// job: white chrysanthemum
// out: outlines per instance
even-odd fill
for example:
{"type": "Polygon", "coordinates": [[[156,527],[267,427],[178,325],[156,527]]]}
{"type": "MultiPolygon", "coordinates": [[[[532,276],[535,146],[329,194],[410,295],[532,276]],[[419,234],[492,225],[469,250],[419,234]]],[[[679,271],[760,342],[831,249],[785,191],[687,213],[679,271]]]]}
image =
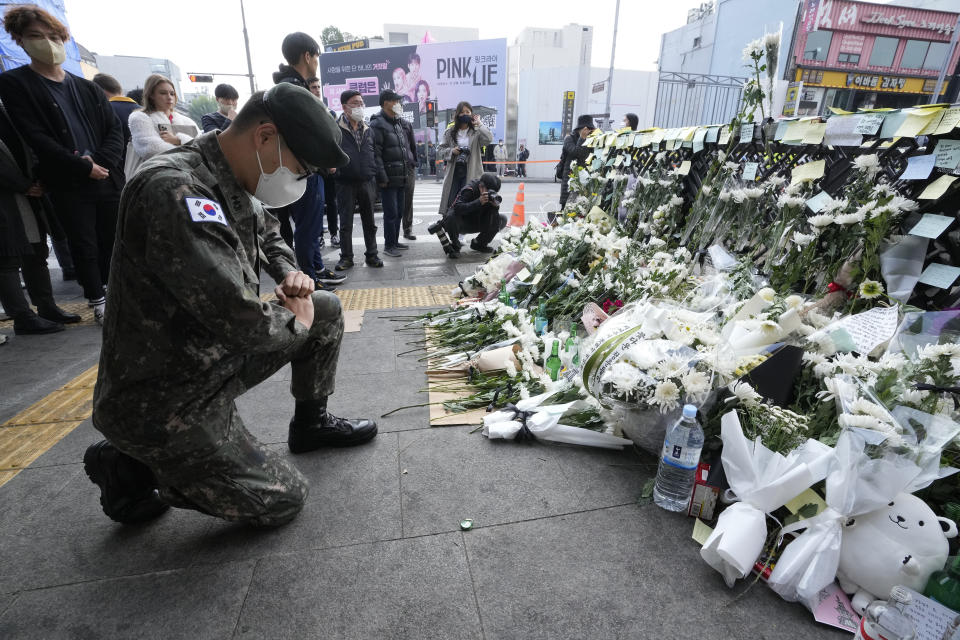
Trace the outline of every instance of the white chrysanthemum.
{"type": "Polygon", "coordinates": [[[848,207],[849,203],[847,199],[843,198],[839,199],[830,199],[823,207],[821,211],[822,213],[829,214],[844,210],[848,207]]]}
{"type": "Polygon", "coordinates": [[[749,407],[756,406],[761,403],[762,399],[759,393],[758,394],[748,382],[738,381],[727,387],[741,406],[749,407]]]}
{"type": "Polygon", "coordinates": [[[505,367],[505,370],[509,378],[514,378],[517,374],[517,370],[513,358],[507,360],[505,367]]]}
{"type": "Polygon", "coordinates": [[[619,393],[629,393],[635,390],[641,379],[642,375],[640,371],[630,364],[625,362],[617,362],[610,367],[603,375],[601,379],[601,383],[609,383],[613,385],[619,393]]]}
{"type": "Polygon", "coordinates": [[[763,40],[763,44],[765,48],[769,49],[775,47],[779,47],[781,38],[779,32],[772,32],[764,35],[763,40]]]}
{"type": "Polygon", "coordinates": [[[806,201],[803,197],[794,196],[784,193],[778,198],[777,203],[780,208],[795,207],[800,207],[804,205],[806,201]]]}
{"type": "Polygon", "coordinates": [[[886,352],[879,358],[878,363],[879,367],[886,369],[901,369],[907,365],[907,358],[902,353],[896,352],[886,352]]]}
{"type": "Polygon", "coordinates": [[[817,237],[815,234],[804,234],[798,231],[793,233],[792,238],[795,244],[801,247],[805,247],[817,237]]]}
{"type": "Polygon", "coordinates": [[[753,188],[746,188],[743,190],[746,197],[752,199],[759,199],[763,194],[763,188],[751,187],[753,188]]]}
{"type": "Polygon", "coordinates": [[[929,395],[929,391],[923,391],[912,388],[908,388],[901,392],[899,399],[901,403],[917,405],[924,401],[929,395]]]}
{"type": "Polygon", "coordinates": [[[856,399],[851,405],[850,409],[853,413],[858,414],[868,415],[887,423],[893,423],[893,418],[885,409],[880,406],[861,397],[856,399]]]}
{"type": "Polygon", "coordinates": [[[891,435],[896,435],[896,432],[886,423],[870,415],[854,415],[845,413],[840,415],[838,419],[840,425],[846,427],[866,428],[891,435]]]}
{"type": "Polygon", "coordinates": [[[680,395],[678,386],[670,380],[666,380],[657,384],[653,397],[653,401],[660,406],[661,413],[677,408],[680,395]]]}
{"type": "Polygon", "coordinates": [[[506,334],[512,338],[518,338],[523,334],[511,320],[506,320],[500,325],[506,334]]]}
{"type": "Polygon", "coordinates": [[[731,194],[730,190],[722,189],[718,197],[719,201],[724,202],[728,202],[731,198],[731,194]]]}
{"type": "Polygon", "coordinates": [[[691,395],[698,396],[703,394],[710,390],[710,377],[705,373],[696,369],[690,369],[682,378],[681,382],[686,392],[691,395]]]}
{"type": "Polygon", "coordinates": [[[811,226],[819,228],[828,226],[834,222],[834,216],[827,214],[820,214],[806,218],[807,221],[811,226]]]}
{"type": "Polygon", "coordinates": [[[948,343],[946,344],[932,344],[924,346],[918,350],[918,355],[920,359],[933,360],[942,356],[946,356],[952,358],[960,357],[960,344],[956,343],[948,343]]]}
{"type": "Polygon", "coordinates": [[[683,197],[678,196],[675,196],[671,197],[670,202],[669,201],[670,206],[679,206],[683,205],[684,201],[683,197]]]}
{"type": "Polygon", "coordinates": [[[871,191],[871,195],[877,198],[888,197],[895,195],[895,191],[887,184],[877,184],[871,191]]]}
{"type": "Polygon", "coordinates": [[[875,154],[857,156],[854,160],[854,165],[857,170],[864,172],[869,176],[873,176],[880,171],[880,165],[878,156],[875,154]]]}
{"type": "Polygon", "coordinates": [[[817,365],[824,364],[828,362],[826,357],[819,353],[809,351],[805,351],[802,356],[802,361],[808,364],[817,365]]]}
{"type": "Polygon", "coordinates": [[[668,358],[659,363],[657,367],[657,376],[663,379],[680,377],[689,370],[688,364],[685,360],[674,357],[668,358]]]}
{"type": "Polygon", "coordinates": [[[864,280],[859,286],[859,292],[860,296],[866,299],[873,299],[882,295],[884,291],[883,285],[877,281],[869,280],[864,280]]]}
{"type": "Polygon", "coordinates": [[[919,206],[917,202],[914,201],[899,195],[900,194],[895,194],[891,200],[886,206],[897,212],[907,212],[916,210],[919,206]]]}
{"type": "Polygon", "coordinates": [[[865,218],[866,213],[856,212],[838,215],[834,219],[834,224],[841,225],[847,226],[862,222],[865,218]]]}

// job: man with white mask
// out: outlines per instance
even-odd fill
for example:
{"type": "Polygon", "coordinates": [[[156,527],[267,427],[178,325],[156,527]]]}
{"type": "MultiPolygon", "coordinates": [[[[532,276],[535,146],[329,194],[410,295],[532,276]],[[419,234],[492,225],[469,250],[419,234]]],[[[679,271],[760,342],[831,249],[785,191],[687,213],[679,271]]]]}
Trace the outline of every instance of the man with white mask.
{"type": "Polygon", "coordinates": [[[340,99],[343,112],[338,119],[338,124],[341,129],[340,149],[350,158],[350,162],[335,174],[337,181],[337,208],[340,214],[340,258],[335,270],[343,271],[354,267],[352,237],[355,206],[359,206],[365,246],[365,264],[371,267],[383,267],[383,261],[378,257],[377,228],[374,217],[373,204],[375,200],[374,183],[377,172],[374,149],[373,132],[364,122],[365,111],[363,97],[357,90],[347,90],[342,93],[340,99]]]}
{"type": "Polygon", "coordinates": [[[231,85],[223,83],[216,86],[214,93],[218,109],[214,112],[204,114],[201,119],[202,127],[204,133],[218,129],[224,132],[236,116],[236,109],[238,102],[239,95],[236,89],[231,85]]]}
{"type": "Polygon", "coordinates": [[[252,96],[226,131],[206,133],[168,153],[152,157],[126,186],[120,208],[114,264],[93,413],[94,426],[108,439],[90,446],[84,457],[85,472],[101,489],[101,504],[106,514],[118,522],[138,522],[157,517],[171,505],[262,527],[289,523],[303,507],[308,482],[287,460],[258,443],[240,421],[234,399],[287,364],[292,363],[291,391],[296,403],[287,441],[293,454],[325,447],[354,445],[371,440],[378,431],[374,421],[339,419],[325,410],[332,391],[344,323],[339,298],[327,291],[315,291],[313,279],[297,269],[293,253],[279,235],[277,220],[263,208],[285,206],[302,196],[307,177],[324,168],[341,167],[348,161],[338,146],[341,131],[323,104],[305,89],[284,82],[252,96]],[[258,291],[261,267],[274,277],[278,302],[263,302],[258,291]]]}

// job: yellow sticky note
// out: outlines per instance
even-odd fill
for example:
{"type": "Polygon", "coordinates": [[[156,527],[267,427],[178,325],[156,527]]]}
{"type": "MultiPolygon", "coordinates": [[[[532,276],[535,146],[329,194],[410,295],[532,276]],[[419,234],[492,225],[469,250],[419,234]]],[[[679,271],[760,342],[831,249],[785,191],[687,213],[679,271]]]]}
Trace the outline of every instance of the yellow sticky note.
{"type": "Polygon", "coordinates": [[[677,175],[688,175],[690,171],[691,167],[691,160],[684,160],[681,164],[677,171],[677,175]]]}
{"type": "Polygon", "coordinates": [[[916,137],[925,128],[930,121],[936,115],[936,111],[925,110],[909,113],[900,126],[894,134],[895,137],[916,137]]]}
{"type": "Polygon", "coordinates": [[[953,182],[957,180],[957,176],[943,175],[936,180],[930,183],[919,196],[919,199],[934,200],[940,198],[946,191],[953,182]]]}
{"type": "Polygon", "coordinates": [[[854,113],[840,108],[834,107],[829,107],[829,109],[833,114],[840,115],[851,115],[854,113]]]}
{"type": "Polygon", "coordinates": [[[792,171],[792,177],[791,184],[795,184],[802,181],[812,181],[820,178],[824,175],[825,167],[825,160],[818,160],[795,167],[792,171]]]}
{"type": "Polygon", "coordinates": [[[809,122],[811,123],[807,123],[807,127],[801,142],[805,144],[820,144],[823,140],[825,133],[826,123],[809,122]]]}
{"type": "Polygon", "coordinates": [[[693,141],[692,140],[697,128],[696,126],[692,126],[694,127],[689,127],[684,130],[681,139],[685,142],[693,141]]]}
{"type": "Polygon", "coordinates": [[[666,133],[664,129],[658,129],[653,132],[650,142],[653,145],[659,145],[663,141],[665,133],[666,133]]]}
{"type": "Polygon", "coordinates": [[[792,121],[787,126],[783,138],[784,141],[799,141],[804,137],[808,124],[806,121],[792,121]]]}
{"type": "Polygon", "coordinates": [[[692,538],[698,543],[703,546],[713,531],[711,527],[698,518],[696,518],[692,534],[692,538]]]}
{"type": "Polygon", "coordinates": [[[960,108],[951,108],[944,111],[940,122],[937,128],[934,132],[934,135],[942,135],[949,134],[960,122],[960,108]]]}
{"type": "Polygon", "coordinates": [[[821,496],[811,489],[808,488],[785,505],[791,513],[796,513],[802,507],[807,504],[813,504],[817,505],[817,514],[827,508],[827,504],[821,496]]]}
{"type": "Polygon", "coordinates": [[[633,146],[637,147],[645,147],[649,145],[652,139],[654,134],[651,132],[643,132],[639,137],[639,145],[636,139],[633,146]]]}
{"type": "Polygon", "coordinates": [[[945,111],[943,110],[938,110],[924,128],[920,131],[919,135],[933,135],[943,118],[945,111]]]}

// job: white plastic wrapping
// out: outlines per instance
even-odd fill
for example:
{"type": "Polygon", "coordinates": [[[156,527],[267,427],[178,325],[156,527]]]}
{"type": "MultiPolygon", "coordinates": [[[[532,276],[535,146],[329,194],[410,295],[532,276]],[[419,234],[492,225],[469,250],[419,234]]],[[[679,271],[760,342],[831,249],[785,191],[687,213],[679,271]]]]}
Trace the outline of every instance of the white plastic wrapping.
{"type": "Polygon", "coordinates": [[[736,411],[730,411],[721,418],[721,437],[723,442],[722,461],[730,487],[740,501],[723,511],[714,530],[701,549],[701,558],[722,574],[728,587],[732,587],[736,579],[745,577],[752,569],[762,550],[767,537],[766,514],[782,506],[811,486],[825,477],[833,454],[831,447],[817,441],[809,440],[786,456],[764,447],[759,438],[751,443],[744,435],[736,411]]]}

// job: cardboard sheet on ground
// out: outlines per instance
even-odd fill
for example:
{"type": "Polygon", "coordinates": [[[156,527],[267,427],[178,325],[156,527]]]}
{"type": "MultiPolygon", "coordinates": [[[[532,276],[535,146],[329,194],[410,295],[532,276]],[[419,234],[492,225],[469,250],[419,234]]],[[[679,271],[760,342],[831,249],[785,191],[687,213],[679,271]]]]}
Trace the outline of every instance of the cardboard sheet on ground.
{"type": "Polygon", "coordinates": [[[364,311],[362,310],[346,310],[343,312],[344,316],[344,333],[349,333],[361,331],[363,321],[364,311]]]}

